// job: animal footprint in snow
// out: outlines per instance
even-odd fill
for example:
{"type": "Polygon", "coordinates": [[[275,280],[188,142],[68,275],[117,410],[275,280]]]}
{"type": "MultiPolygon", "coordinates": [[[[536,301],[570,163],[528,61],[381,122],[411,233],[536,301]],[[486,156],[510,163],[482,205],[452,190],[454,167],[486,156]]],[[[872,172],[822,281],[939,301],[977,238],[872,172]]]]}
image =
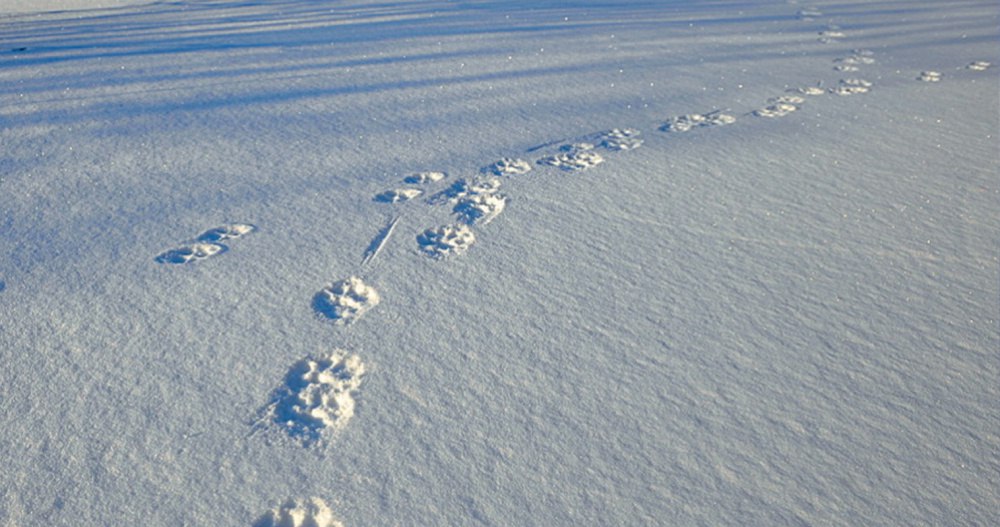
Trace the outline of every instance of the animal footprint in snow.
{"type": "Polygon", "coordinates": [[[916,79],[923,82],[938,82],[942,79],[942,75],[940,72],[932,71],[923,71],[916,79]]]}
{"type": "Polygon", "coordinates": [[[589,169],[605,161],[598,153],[593,151],[594,145],[587,143],[578,143],[560,147],[561,153],[538,160],[539,164],[557,167],[567,171],[577,171],[589,169]]]}
{"type": "Polygon", "coordinates": [[[257,229],[252,225],[246,224],[230,224],[210,229],[201,234],[197,239],[201,242],[216,243],[227,240],[240,238],[249,234],[257,229]]]}
{"type": "Polygon", "coordinates": [[[213,243],[194,243],[185,245],[166,251],[155,258],[158,263],[184,264],[206,259],[226,251],[226,247],[222,245],[213,243]]]}
{"type": "Polygon", "coordinates": [[[816,96],[823,95],[828,92],[820,86],[811,86],[809,87],[797,88],[789,90],[790,92],[805,95],[812,96],[816,96]]]}
{"type": "Polygon", "coordinates": [[[442,259],[463,254],[475,241],[475,235],[467,225],[461,224],[459,225],[450,225],[429,229],[417,236],[417,242],[421,251],[426,255],[435,259],[442,259]]]}
{"type": "Polygon", "coordinates": [[[785,116],[799,109],[799,105],[803,104],[805,101],[801,96],[787,95],[769,100],[769,105],[752,113],[757,116],[772,118],[785,116]]]}
{"type": "Polygon", "coordinates": [[[323,442],[336,432],[344,428],[354,414],[356,394],[366,368],[359,357],[338,349],[305,357],[293,364],[287,373],[281,386],[274,391],[268,404],[261,409],[258,426],[275,426],[304,447],[323,442]]]}
{"type": "Polygon", "coordinates": [[[315,295],[313,301],[313,307],[317,313],[335,321],[339,324],[351,324],[377,305],[380,301],[380,296],[374,288],[365,284],[359,277],[351,277],[332,284],[324,288],[315,295]]]}
{"type": "Polygon", "coordinates": [[[660,127],[660,131],[671,132],[686,132],[695,128],[717,126],[732,124],[736,119],[732,116],[724,113],[719,110],[703,114],[691,114],[673,117],[660,127]]]}
{"type": "Polygon", "coordinates": [[[991,67],[991,63],[986,61],[975,61],[966,66],[967,69],[975,71],[984,71],[991,67]]]}
{"type": "Polygon", "coordinates": [[[845,96],[868,93],[871,89],[872,83],[869,81],[861,79],[841,79],[837,88],[831,88],[830,92],[837,95],[845,96]]]}
{"type": "Polygon", "coordinates": [[[331,510],[324,501],[318,498],[312,498],[303,500],[289,499],[279,506],[265,513],[254,522],[252,527],[344,527],[342,523],[335,518],[331,510]]]}
{"type": "Polygon", "coordinates": [[[373,200],[382,203],[388,203],[393,204],[408,201],[417,197],[423,194],[423,191],[419,189],[407,188],[386,191],[378,194],[373,197],[373,200]]]}
{"type": "Polygon", "coordinates": [[[507,176],[522,175],[528,173],[532,168],[529,162],[521,159],[509,158],[505,157],[490,165],[482,168],[480,172],[500,176],[507,176]]]}
{"type": "Polygon", "coordinates": [[[448,203],[455,203],[462,199],[478,195],[492,194],[498,191],[500,187],[500,180],[494,177],[479,177],[457,180],[447,188],[433,195],[428,199],[428,203],[432,205],[438,205],[448,203]]]}
{"type": "Polygon", "coordinates": [[[166,251],[155,257],[157,263],[184,264],[203,260],[227,251],[229,247],[219,242],[240,238],[256,230],[253,225],[236,223],[225,225],[208,230],[198,236],[194,242],[181,245],[166,251]]]}
{"type": "Polygon", "coordinates": [[[422,185],[435,183],[444,179],[447,177],[446,173],[440,172],[429,171],[427,172],[420,172],[408,175],[403,180],[403,182],[409,184],[422,185]]]}
{"type": "Polygon", "coordinates": [[[802,9],[797,12],[797,16],[799,19],[809,21],[819,17],[823,16],[823,14],[819,9],[810,7],[802,9]]]}
{"type": "Polygon", "coordinates": [[[818,33],[819,36],[818,41],[824,43],[830,43],[838,41],[840,39],[846,38],[847,35],[843,32],[835,29],[829,29],[818,33]]]}
{"type": "Polygon", "coordinates": [[[504,209],[506,205],[507,198],[499,194],[482,194],[463,198],[458,201],[453,210],[459,221],[468,225],[481,224],[487,224],[497,217],[504,209]]]}
{"type": "Polygon", "coordinates": [[[635,149],[641,146],[644,141],[640,138],[641,132],[633,129],[613,129],[598,135],[599,145],[610,150],[622,151],[635,149]]]}

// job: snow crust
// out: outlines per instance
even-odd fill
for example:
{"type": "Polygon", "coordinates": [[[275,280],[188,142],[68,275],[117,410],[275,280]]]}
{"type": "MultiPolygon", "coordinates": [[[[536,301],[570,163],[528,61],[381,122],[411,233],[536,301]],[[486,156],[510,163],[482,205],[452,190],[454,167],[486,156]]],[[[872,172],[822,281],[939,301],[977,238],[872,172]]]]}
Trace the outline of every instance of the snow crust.
{"type": "Polygon", "coordinates": [[[0,2],[0,453],[0,525],[881,525],[998,525],[1000,464],[999,179],[1000,12],[994,0],[880,2],[515,0],[19,1],[0,2]]]}

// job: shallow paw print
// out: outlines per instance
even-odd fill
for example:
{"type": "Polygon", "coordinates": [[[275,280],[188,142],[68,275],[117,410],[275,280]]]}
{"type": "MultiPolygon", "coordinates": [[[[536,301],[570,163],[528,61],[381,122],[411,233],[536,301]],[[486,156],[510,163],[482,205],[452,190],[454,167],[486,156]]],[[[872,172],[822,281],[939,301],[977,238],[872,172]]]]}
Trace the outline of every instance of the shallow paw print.
{"type": "Polygon", "coordinates": [[[805,102],[804,98],[796,95],[787,95],[768,100],[769,105],[753,112],[756,116],[772,118],[783,117],[799,109],[801,104],[805,102]]]}
{"type": "Polygon", "coordinates": [[[983,61],[975,61],[966,66],[967,69],[974,71],[984,71],[990,68],[992,64],[987,61],[983,61]]]}
{"type": "Polygon", "coordinates": [[[846,96],[869,93],[873,85],[871,82],[863,79],[851,78],[853,79],[842,79],[837,87],[830,89],[830,93],[842,96],[846,96]]]}
{"type": "Polygon", "coordinates": [[[934,83],[942,81],[942,73],[935,71],[922,71],[920,75],[917,78],[917,80],[924,82],[934,83]]]}
{"type": "Polygon", "coordinates": [[[428,229],[416,237],[420,251],[425,255],[434,259],[439,260],[464,254],[475,242],[475,235],[467,225],[461,224],[457,225],[450,225],[428,229]]]}
{"type": "Polygon", "coordinates": [[[641,132],[633,129],[613,129],[598,136],[600,146],[609,150],[620,151],[632,150],[641,147],[644,141],[640,138],[641,132]]]}
{"type": "Polygon", "coordinates": [[[289,499],[277,507],[268,511],[253,522],[252,527],[344,527],[342,523],[335,518],[331,510],[323,500],[314,497],[307,499],[289,499]]]}
{"type": "Polygon", "coordinates": [[[594,145],[590,143],[577,143],[573,144],[563,145],[560,149],[561,153],[540,159],[538,164],[556,167],[566,171],[578,171],[588,169],[603,163],[604,159],[598,153],[593,151],[594,145]]]}
{"type": "Polygon", "coordinates": [[[404,202],[417,198],[423,194],[423,190],[411,188],[404,188],[385,191],[375,195],[373,201],[384,203],[392,204],[404,202]]]}
{"type": "Polygon", "coordinates": [[[690,114],[672,117],[665,122],[660,128],[661,131],[670,132],[687,132],[695,128],[729,125],[735,122],[736,118],[734,116],[724,113],[721,109],[703,114],[690,114]]]}
{"type": "Polygon", "coordinates": [[[185,245],[166,251],[155,258],[158,263],[169,264],[185,264],[203,260],[222,253],[226,251],[226,247],[220,244],[212,243],[194,243],[185,245]]]}
{"type": "Polygon", "coordinates": [[[227,240],[241,238],[255,231],[256,227],[249,224],[229,224],[207,230],[196,239],[201,242],[216,243],[227,240]]]}
{"type": "Polygon", "coordinates": [[[483,225],[487,224],[497,217],[505,209],[507,198],[499,194],[482,194],[464,198],[458,201],[453,210],[459,221],[468,225],[483,225]]]}
{"type": "Polygon", "coordinates": [[[531,171],[532,167],[529,162],[522,159],[505,157],[488,166],[482,168],[480,172],[500,176],[511,176],[522,175],[531,171]]]}
{"type": "Polygon", "coordinates": [[[448,176],[445,172],[431,171],[427,171],[423,172],[419,172],[407,175],[403,179],[403,183],[414,185],[423,185],[435,183],[444,179],[448,176]]]}
{"type": "Polygon", "coordinates": [[[313,301],[313,308],[319,314],[334,321],[335,323],[344,325],[353,323],[379,304],[381,299],[378,292],[358,277],[351,277],[331,284],[324,288],[315,295],[313,301]]]}
{"type": "Polygon", "coordinates": [[[501,183],[499,179],[495,177],[478,177],[474,178],[467,178],[456,181],[447,188],[433,195],[428,199],[428,203],[432,205],[439,205],[449,203],[455,203],[462,199],[473,196],[479,195],[492,194],[496,192],[500,189],[501,183]]]}

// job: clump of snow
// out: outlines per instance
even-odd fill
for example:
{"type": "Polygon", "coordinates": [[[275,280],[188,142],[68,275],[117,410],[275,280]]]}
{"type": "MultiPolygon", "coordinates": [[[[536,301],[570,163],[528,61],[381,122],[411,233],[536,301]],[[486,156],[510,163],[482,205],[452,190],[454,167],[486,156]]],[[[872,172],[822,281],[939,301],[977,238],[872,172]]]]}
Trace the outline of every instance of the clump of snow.
{"type": "Polygon", "coordinates": [[[460,224],[458,225],[449,225],[428,229],[417,236],[417,242],[421,251],[426,255],[435,259],[443,259],[464,254],[475,241],[475,235],[467,225],[460,224]]]}
{"type": "Polygon", "coordinates": [[[377,305],[381,301],[379,293],[360,278],[353,276],[346,279],[338,281],[324,288],[314,296],[313,307],[320,314],[335,321],[339,324],[351,324],[377,305]]]}
{"type": "Polygon", "coordinates": [[[322,499],[314,497],[307,499],[289,499],[277,507],[265,513],[253,523],[253,527],[344,527],[342,523],[335,518],[330,508],[322,499]]]}
{"type": "Polygon", "coordinates": [[[359,356],[337,349],[307,357],[296,362],[289,370],[282,384],[273,394],[270,401],[260,412],[261,418],[258,426],[274,426],[302,445],[308,446],[322,441],[337,431],[343,429],[353,416],[356,404],[355,397],[366,369],[359,356]]]}

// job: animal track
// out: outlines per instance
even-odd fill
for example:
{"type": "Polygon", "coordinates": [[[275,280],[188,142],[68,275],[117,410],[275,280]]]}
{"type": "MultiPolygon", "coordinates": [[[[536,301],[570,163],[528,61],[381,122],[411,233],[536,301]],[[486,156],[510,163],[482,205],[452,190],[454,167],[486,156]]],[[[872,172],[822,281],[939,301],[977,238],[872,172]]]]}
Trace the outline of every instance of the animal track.
{"type": "Polygon", "coordinates": [[[432,205],[436,205],[448,203],[455,203],[460,200],[472,196],[488,194],[492,194],[498,191],[500,187],[500,180],[494,177],[479,177],[477,178],[468,178],[456,181],[449,187],[435,194],[428,199],[428,203],[432,205]]]}
{"type": "Polygon", "coordinates": [[[440,260],[465,253],[475,241],[475,235],[467,225],[461,224],[457,225],[450,225],[429,229],[417,236],[417,242],[421,251],[429,257],[440,260]]]}
{"type": "Polygon", "coordinates": [[[533,168],[529,162],[521,159],[509,158],[505,157],[492,164],[481,169],[481,173],[491,174],[499,176],[505,176],[524,175],[533,168]]]}
{"type": "Polygon", "coordinates": [[[341,324],[351,324],[380,303],[380,296],[374,288],[365,284],[359,277],[351,277],[332,284],[324,288],[314,296],[313,307],[316,312],[341,324]]]}
{"type": "Polygon", "coordinates": [[[603,133],[598,136],[599,144],[606,149],[620,151],[636,149],[642,145],[644,141],[640,138],[641,132],[633,129],[613,129],[603,133]]]}
{"type": "Polygon", "coordinates": [[[942,78],[942,73],[935,71],[923,71],[916,79],[923,82],[939,82],[942,78]]]}
{"type": "Polygon", "coordinates": [[[326,441],[336,432],[344,428],[354,414],[356,395],[366,368],[359,357],[338,349],[306,357],[294,363],[287,373],[281,386],[274,391],[269,402],[259,412],[258,426],[274,426],[303,446],[308,446],[326,441]]]}
{"type": "Polygon", "coordinates": [[[589,143],[578,143],[574,144],[564,145],[560,148],[561,153],[538,160],[538,164],[553,166],[568,171],[577,171],[589,169],[599,164],[603,163],[604,159],[598,153],[593,151],[594,145],[589,143]]]}
{"type": "Polygon", "coordinates": [[[423,194],[423,190],[411,188],[404,188],[385,191],[374,196],[373,200],[378,202],[391,204],[408,201],[417,197],[423,194]]]}
{"type": "Polygon", "coordinates": [[[210,229],[198,236],[195,241],[166,251],[155,257],[157,263],[184,264],[199,261],[226,252],[228,248],[222,241],[241,238],[255,231],[256,227],[252,225],[236,223],[224,225],[210,229]]]}
{"type": "Polygon", "coordinates": [[[799,106],[805,102],[803,97],[792,95],[786,95],[769,100],[769,105],[752,113],[757,116],[772,118],[785,116],[799,109],[799,106]]]}
{"type": "Polygon", "coordinates": [[[804,95],[813,96],[823,95],[827,93],[827,90],[826,90],[820,86],[810,86],[812,87],[795,88],[788,91],[792,93],[796,93],[804,95]]]}
{"type": "Polygon", "coordinates": [[[453,211],[461,222],[469,225],[480,224],[487,224],[497,217],[504,209],[506,205],[507,198],[499,194],[481,194],[460,199],[453,209],[453,211]]]}
{"type": "Polygon", "coordinates": [[[846,38],[847,35],[843,32],[832,28],[827,30],[819,32],[818,35],[819,36],[818,41],[824,43],[832,43],[836,42],[841,39],[846,38]]]}
{"type": "Polygon", "coordinates": [[[872,87],[872,83],[866,80],[853,78],[855,79],[841,79],[838,87],[830,89],[830,93],[842,96],[845,96],[868,93],[872,87]]]}
{"type": "Polygon", "coordinates": [[[966,66],[967,69],[975,71],[984,71],[991,67],[991,63],[986,61],[975,61],[966,66]]]}
{"type": "Polygon", "coordinates": [[[194,244],[184,245],[177,248],[166,251],[155,258],[158,263],[181,264],[189,263],[205,259],[224,252],[228,249],[221,244],[209,243],[192,243],[194,244]]]}
{"type": "Polygon", "coordinates": [[[819,9],[815,8],[805,8],[797,11],[797,16],[799,19],[809,21],[824,15],[819,9]]]}
{"type": "Polygon", "coordinates": [[[671,132],[687,132],[694,128],[717,126],[732,124],[736,120],[733,116],[723,113],[719,110],[703,114],[692,114],[673,117],[660,127],[660,131],[671,132]]]}
{"type": "Polygon", "coordinates": [[[403,183],[421,185],[435,183],[446,178],[447,177],[446,173],[442,172],[426,171],[428,172],[420,172],[408,175],[403,179],[403,183]]]}
{"type": "Polygon", "coordinates": [[[331,510],[323,500],[315,497],[301,500],[289,499],[277,507],[265,513],[253,523],[253,527],[344,527],[342,523],[335,518],[331,510]]]}

